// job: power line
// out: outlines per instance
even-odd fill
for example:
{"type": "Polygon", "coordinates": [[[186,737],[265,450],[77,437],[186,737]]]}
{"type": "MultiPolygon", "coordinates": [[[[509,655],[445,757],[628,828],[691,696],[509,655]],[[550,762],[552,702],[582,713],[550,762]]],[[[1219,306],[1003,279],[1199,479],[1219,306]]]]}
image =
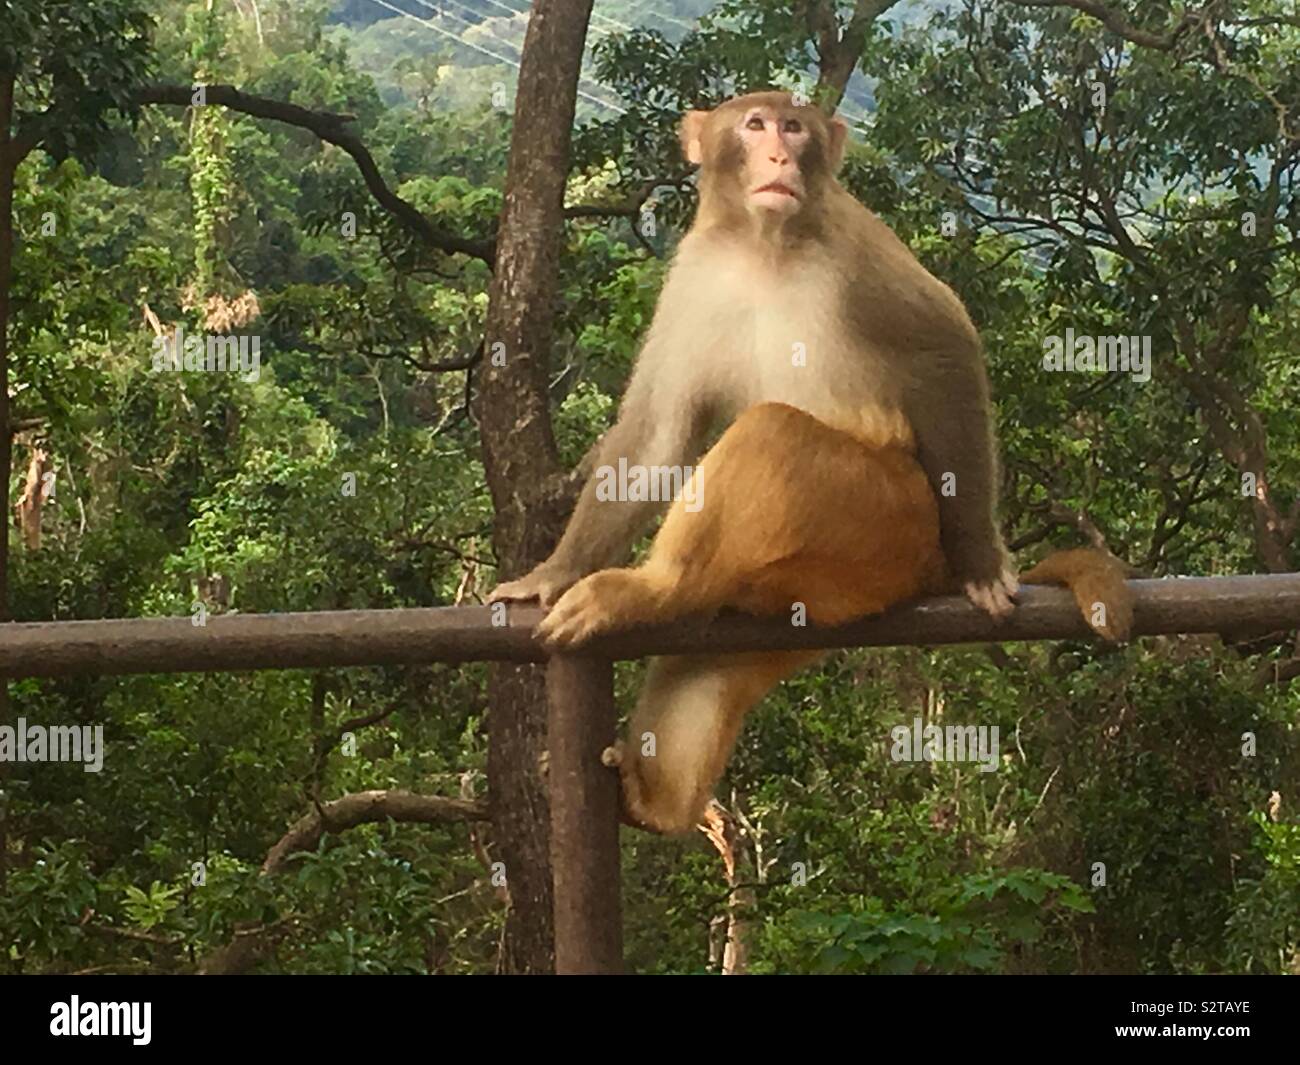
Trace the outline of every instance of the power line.
{"type": "MultiPolygon", "coordinates": [[[[457,14],[445,13],[439,6],[438,15],[447,18],[453,18],[469,29],[481,30],[497,43],[502,44],[508,48],[520,48],[514,43],[496,33],[486,21],[473,23],[466,21],[457,14]]],[[[578,86],[584,81],[589,90],[599,90],[607,92],[607,87],[591,78],[584,78],[578,71],[578,86]]],[[[482,12],[470,7],[459,0],[446,0],[446,3],[454,4],[459,8],[482,17],[482,12]]],[[[416,3],[424,4],[426,8],[433,9],[433,4],[426,0],[416,0],[416,3]]],[[[498,3],[497,7],[512,13],[514,9],[498,3]]],[[[619,112],[627,115],[627,109],[619,107],[619,112]]],[[[616,104],[607,104],[607,107],[616,107],[616,104]]],[[[525,14],[525,12],[515,12],[515,14],[525,14]]],[[[520,65],[517,59],[515,66],[520,65]]],[[[501,16],[492,16],[498,18],[501,16]]]]}
{"type": "MultiPolygon", "coordinates": [[[[633,27],[614,19],[599,13],[595,10],[593,4],[592,18],[608,24],[621,32],[628,33],[632,32],[633,27]]],[[[608,33],[612,31],[604,31],[608,33]]]]}
{"type": "MultiPolygon", "coordinates": [[[[863,136],[867,135],[873,119],[864,110],[854,114],[848,108],[848,100],[840,102],[839,113],[851,130],[863,136]]],[[[477,10],[461,0],[443,0],[436,4],[430,0],[415,0],[426,7],[466,25],[470,25],[464,18],[442,10],[442,2],[449,3],[469,13],[487,18],[482,11],[477,10]]],[[[614,32],[632,32],[633,27],[598,14],[593,10],[593,17],[609,23],[615,30],[592,28],[591,32],[607,35],[614,32]]],[[[500,0],[478,0],[479,3],[489,4],[514,16],[529,15],[527,11],[513,8],[500,0]]],[[[488,23],[474,24],[474,28],[481,29],[495,41],[508,47],[518,47],[511,42],[495,33],[488,23]]],[[[583,78],[589,88],[599,88],[604,91],[613,91],[591,78],[583,78]]],[[[687,24],[676,19],[682,26],[687,24]]]]}
{"type": "MultiPolygon", "coordinates": [[[[414,21],[455,42],[512,67],[517,70],[520,62],[518,58],[494,52],[439,26],[430,19],[423,19],[384,0],[371,0],[396,14],[414,21]]],[[[416,2],[446,18],[452,19],[471,29],[480,29],[494,42],[509,48],[518,46],[498,35],[485,23],[472,24],[462,17],[443,9],[430,0],[416,0],[416,2]]],[[[868,134],[871,117],[864,112],[858,115],[851,114],[841,105],[842,116],[851,130],[863,136],[868,134]]],[[[582,98],[620,114],[628,113],[627,108],[599,97],[579,87],[576,93],[582,98]]],[[[497,0],[481,0],[515,16],[528,14],[528,12],[515,9],[497,0]]],[[[459,0],[444,0],[472,14],[479,15],[483,14],[459,0]]],[[[611,19],[605,19],[623,30],[631,29],[611,19]]],[[[607,88],[584,78],[591,87],[607,88]]]]}
{"type": "MultiPolygon", "coordinates": [[[[440,4],[437,6],[429,0],[416,0],[422,5],[437,12],[440,17],[453,19],[470,29],[480,30],[494,42],[509,48],[519,50],[519,46],[494,32],[488,21],[477,23],[470,23],[465,18],[443,10],[440,4]]],[[[457,0],[445,0],[472,14],[486,18],[483,13],[457,0]]],[[[589,78],[583,78],[580,73],[580,84],[585,81],[589,89],[598,89],[605,90],[605,87],[589,78]]],[[[602,104],[621,113],[626,113],[626,109],[616,104],[601,99],[602,104]]],[[[503,4],[497,2],[497,6],[516,14],[527,14],[524,12],[517,12],[503,4]]],[[[584,94],[579,88],[579,95],[584,95],[589,99],[597,99],[593,94],[584,94]]],[[[513,63],[517,69],[520,61],[514,58],[513,63]]],[[[463,37],[457,37],[462,43],[469,44],[463,37]]],[[[495,19],[500,16],[490,16],[495,19]]]]}
{"type": "MultiPolygon", "coordinates": [[[[589,23],[589,32],[603,36],[607,36],[615,32],[628,33],[632,32],[633,27],[599,14],[593,10],[591,18],[608,24],[608,28],[595,26],[589,23]]],[[[479,0],[516,16],[531,14],[528,10],[516,9],[499,0],[479,0]]]]}
{"type": "Polygon", "coordinates": [[[514,16],[523,15],[527,16],[531,13],[526,9],[516,9],[498,0],[480,0],[493,6],[509,12],[514,16]]]}
{"type": "MultiPolygon", "coordinates": [[[[421,18],[393,5],[385,0],[370,0],[380,6],[427,28],[464,46],[512,67],[517,70],[520,64],[520,60],[507,56],[503,56],[464,39],[460,36],[435,24],[432,20],[421,18]]],[[[599,98],[578,87],[577,95],[598,105],[625,115],[627,109],[599,98]]],[[[417,0],[427,5],[427,0],[417,0]]]]}
{"type": "MultiPolygon", "coordinates": [[[[499,0],[478,0],[481,2],[510,13],[512,16],[529,15],[530,11],[526,9],[517,9],[499,0]]],[[[599,14],[593,10],[591,18],[601,20],[622,31],[629,32],[631,27],[612,19],[599,14]]],[[[461,3],[456,6],[466,7],[466,10],[473,10],[461,3]]],[[[611,30],[602,30],[597,32],[609,33],[611,30]]],[[[483,14],[475,10],[475,14],[483,14]]]]}

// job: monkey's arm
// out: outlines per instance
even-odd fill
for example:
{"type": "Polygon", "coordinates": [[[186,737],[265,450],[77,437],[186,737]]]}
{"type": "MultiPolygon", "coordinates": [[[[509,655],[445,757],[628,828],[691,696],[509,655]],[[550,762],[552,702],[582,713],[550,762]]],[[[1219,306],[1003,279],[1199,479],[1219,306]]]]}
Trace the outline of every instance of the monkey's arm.
{"type": "Polygon", "coordinates": [[[997,523],[997,462],[988,381],[978,341],[958,343],[928,361],[907,402],[907,413],[917,435],[918,456],[938,497],[943,551],[953,583],[982,608],[998,617],[1010,611],[1017,584],[997,523]]]}
{"type": "Polygon", "coordinates": [[[625,394],[617,423],[608,431],[582,464],[589,467],[587,478],[565,532],[551,556],[522,578],[499,585],[491,595],[491,600],[537,599],[546,607],[583,576],[619,562],[637,536],[667,501],[635,501],[597,497],[601,483],[617,485],[620,459],[628,466],[680,466],[693,461],[700,451],[709,423],[706,407],[678,378],[683,375],[664,372],[648,343],[625,394]]]}

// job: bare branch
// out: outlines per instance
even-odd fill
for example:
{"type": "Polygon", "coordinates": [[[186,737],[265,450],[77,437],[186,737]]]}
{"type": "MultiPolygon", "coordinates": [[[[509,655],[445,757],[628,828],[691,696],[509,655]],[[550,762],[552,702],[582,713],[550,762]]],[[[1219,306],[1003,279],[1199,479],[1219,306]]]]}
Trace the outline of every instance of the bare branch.
{"type": "Polygon", "coordinates": [[[485,349],[485,341],[481,339],[474,351],[468,355],[458,358],[431,362],[417,358],[408,352],[396,351],[385,352],[363,351],[358,353],[370,358],[381,359],[396,358],[424,372],[437,373],[461,371],[471,369],[482,360],[485,349]]]}
{"type": "Polygon", "coordinates": [[[15,418],[11,420],[9,428],[11,436],[32,430],[44,428],[46,425],[46,419],[42,417],[31,417],[29,418],[15,418]]]}
{"type": "Polygon", "coordinates": [[[1040,527],[1012,542],[1009,546],[1013,552],[1045,539],[1055,529],[1061,527],[1074,528],[1083,535],[1093,547],[1108,554],[1112,554],[1108,546],[1105,536],[1089,515],[1086,510],[1077,510],[1060,503],[1054,502],[1046,506],[1046,518],[1040,527]]]}
{"type": "Polygon", "coordinates": [[[1281,14],[1272,16],[1237,18],[1225,20],[1228,24],[1233,25],[1254,27],[1259,26],[1288,26],[1300,28],[1300,15],[1293,15],[1281,14]]]}
{"type": "MultiPolygon", "coordinates": [[[[404,350],[377,350],[365,348],[350,348],[351,353],[370,359],[381,360],[395,359],[423,372],[432,373],[454,372],[472,369],[482,360],[485,350],[485,340],[480,340],[474,351],[461,357],[435,361],[420,358],[404,350]]],[[[345,353],[337,348],[346,348],[346,344],[341,342],[334,347],[328,347],[298,336],[287,343],[297,350],[330,356],[338,356],[345,353]]]]}
{"type": "Polygon", "coordinates": [[[655,177],[644,182],[634,197],[621,203],[608,205],[592,204],[574,205],[563,208],[565,219],[612,217],[623,217],[634,218],[639,216],[646,202],[659,188],[667,187],[679,190],[685,186],[689,176],[688,172],[665,177],[655,177]]]}
{"type": "Polygon", "coordinates": [[[1286,686],[1292,680],[1300,676],[1300,658],[1291,658],[1286,660],[1269,661],[1259,669],[1255,677],[1255,686],[1259,688],[1270,686],[1286,686]]]}
{"type": "MultiPolygon", "coordinates": [[[[492,265],[495,259],[495,242],[469,240],[438,229],[414,206],[394,193],[385,182],[372,156],[360,138],[349,127],[355,116],[311,110],[292,104],[241,92],[231,85],[220,84],[203,86],[205,103],[218,105],[255,117],[264,118],[309,130],[322,140],[340,148],[352,157],[373,197],[400,223],[426,246],[442,252],[464,254],[492,265]]],[[[190,86],[170,85],[152,85],[137,91],[135,98],[138,103],[191,106],[194,91],[190,86]]]]}
{"type": "MultiPolygon", "coordinates": [[[[295,823],[271,849],[263,863],[259,875],[268,876],[281,872],[291,861],[294,855],[314,848],[326,831],[336,832],[362,824],[389,820],[431,824],[486,820],[488,815],[485,805],[477,802],[401,791],[376,790],[351,794],[318,807],[295,823]]],[[[203,975],[219,975],[245,972],[261,958],[276,936],[288,929],[292,914],[266,925],[245,925],[236,929],[233,940],[209,953],[199,964],[197,972],[203,975]]]]}
{"type": "Polygon", "coordinates": [[[485,805],[475,801],[417,794],[398,790],[371,790],[347,795],[322,805],[319,813],[315,811],[305,815],[272,847],[262,865],[261,874],[268,875],[282,871],[295,854],[314,848],[326,831],[337,832],[363,824],[392,820],[402,822],[433,824],[486,820],[488,815],[485,805]]]}
{"type": "Polygon", "coordinates": [[[86,931],[99,935],[120,938],[172,948],[176,948],[184,945],[184,937],[176,934],[155,933],[137,929],[95,924],[84,924],[86,931]]]}

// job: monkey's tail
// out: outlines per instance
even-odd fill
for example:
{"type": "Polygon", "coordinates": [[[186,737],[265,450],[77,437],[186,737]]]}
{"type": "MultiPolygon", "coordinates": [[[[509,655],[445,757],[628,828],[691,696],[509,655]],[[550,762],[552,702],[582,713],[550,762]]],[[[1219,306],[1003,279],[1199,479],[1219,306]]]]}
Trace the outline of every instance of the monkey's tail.
{"type": "Polygon", "coordinates": [[[1134,608],[1132,595],[1126,583],[1127,569],[1122,562],[1097,549],[1080,548],[1053,553],[1020,577],[1021,582],[1027,584],[1055,584],[1067,587],[1072,593],[1090,627],[1107,639],[1118,642],[1127,640],[1131,634],[1134,608]]]}

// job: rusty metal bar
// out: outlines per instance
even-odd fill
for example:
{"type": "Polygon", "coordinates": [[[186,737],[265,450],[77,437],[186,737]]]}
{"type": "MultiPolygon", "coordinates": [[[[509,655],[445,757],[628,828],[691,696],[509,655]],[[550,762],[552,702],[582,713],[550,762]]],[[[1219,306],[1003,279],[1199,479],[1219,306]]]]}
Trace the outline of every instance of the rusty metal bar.
{"type": "Polygon", "coordinates": [[[551,659],[547,673],[549,778],[551,813],[551,849],[554,889],[555,962],[557,974],[615,974],[623,972],[623,957],[619,834],[619,785],[617,772],[601,764],[601,753],[615,738],[616,716],[613,694],[613,666],[610,660],[561,655],[551,659]]]}
{"type": "MultiPolygon", "coordinates": [[[[493,609],[486,607],[441,608],[214,616],[198,627],[188,617],[0,624],[0,672],[13,677],[302,668],[488,660],[545,661],[547,656],[530,634],[541,615],[536,607],[512,607],[504,624],[494,625],[493,609]]],[[[1088,637],[1090,633],[1070,595],[1062,589],[1022,586],[1019,607],[1007,621],[996,623],[958,596],[929,599],[835,629],[792,626],[787,619],[760,619],[736,615],[615,634],[590,643],[583,653],[611,659],[635,658],[653,654],[890,645],[931,645],[1088,637]]],[[[1300,625],[1300,574],[1131,581],[1136,600],[1135,634],[1260,632],[1300,625]]]]}

